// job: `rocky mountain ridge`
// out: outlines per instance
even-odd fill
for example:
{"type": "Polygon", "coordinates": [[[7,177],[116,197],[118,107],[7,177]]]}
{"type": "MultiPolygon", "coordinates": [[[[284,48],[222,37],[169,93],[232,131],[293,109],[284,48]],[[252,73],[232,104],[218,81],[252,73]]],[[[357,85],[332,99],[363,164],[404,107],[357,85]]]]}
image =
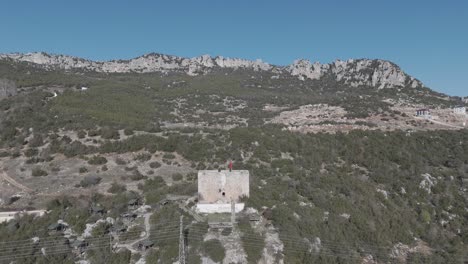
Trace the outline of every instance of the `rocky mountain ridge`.
{"type": "Polygon", "coordinates": [[[407,87],[415,88],[424,86],[421,82],[405,73],[395,64],[386,60],[370,59],[350,59],[345,61],[337,60],[329,64],[313,63],[307,60],[297,60],[286,66],[277,66],[258,60],[253,61],[235,58],[228,58],[220,56],[214,57],[207,55],[189,58],[153,53],[148,54],[128,60],[94,61],[66,55],[55,55],[42,52],[22,53],[0,54],[0,59],[6,60],[10,59],[17,62],[27,62],[36,64],[48,70],[60,69],[65,70],[79,70],[112,73],[140,72],[138,73],[157,72],[167,73],[175,71],[182,72],[193,76],[207,73],[216,68],[239,69],[251,69],[255,71],[270,71],[276,74],[289,74],[303,80],[307,79],[318,80],[326,76],[352,87],[363,86],[370,86],[380,89],[384,88],[407,87]]]}

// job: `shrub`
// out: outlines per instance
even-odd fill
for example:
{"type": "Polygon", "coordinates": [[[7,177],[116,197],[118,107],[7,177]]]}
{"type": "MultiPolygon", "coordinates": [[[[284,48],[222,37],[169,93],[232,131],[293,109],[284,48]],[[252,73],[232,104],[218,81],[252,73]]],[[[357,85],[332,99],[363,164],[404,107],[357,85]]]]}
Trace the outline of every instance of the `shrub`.
{"type": "Polygon", "coordinates": [[[172,175],[172,179],[175,181],[179,181],[183,179],[183,175],[179,173],[174,174],[172,175]]]}
{"type": "Polygon", "coordinates": [[[145,131],[152,133],[157,133],[162,131],[159,125],[160,124],[149,124],[144,128],[144,132],[145,131]]]}
{"type": "Polygon", "coordinates": [[[210,239],[212,240],[205,241],[203,244],[204,251],[210,259],[214,261],[215,262],[222,262],[225,256],[225,250],[220,241],[215,239],[210,239]]]}
{"type": "Polygon", "coordinates": [[[146,179],[146,176],[142,175],[138,170],[135,170],[133,174],[130,177],[130,179],[134,181],[138,181],[144,179],[146,179]]]}
{"type": "Polygon", "coordinates": [[[108,169],[109,168],[105,165],[104,164],[101,168],[102,171],[107,171],[108,169]]]}
{"type": "Polygon", "coordinates": [[[88,169],[85,167],[80,167],[79,169],[79,173],[84,173],[88,172],[88,169]]]}
{"type": "Polygon", "coordinates": [[[102,178],[98,176],[92,175],[88,176],[87,176],[78,184],[82,187],[85,188],[99,184],[101,182],[102,178]]]}
{"type": "Polygon", "coordinates": [[[86,137],[86,132],[82,130],[78,131],[77,134],[78,138],[82,139],[86,137]]]}
{"type": "Polygon", "coordinates": [[[248,218],[244,217],[240,219],[239,224],[239,228],[243,234],[241,237],[241,240],[244,245],[244,249],[247,255],[247,259],[248,263],[257,263],[258,261],[261,257],[264,246],[263,238],[260,234],[256,233],[252,227],[251,226],[248,218]],[[251,247],[247,246],[252,239],[257,240],[258,242],[258,247],[251,247]]]}
{"type": "Polygon", "coordinates": [[[99,237],[103,235],[103,234],[107,234],[109,233],[112,226],[112,225],[107,222],[102,222],[98,224],[97,224],[93,229],[91,233],[92,237],[99,237]]]}
{"type": "Polygon", "coordinates": [[[20,199],[21,197],[22,196],[18,196],[14,195],[16,196],[11,196],[8,201],[7,204],[10,205],[14,203],[20,199]]]}
{"type": "Polygon", "coordinates": [[[171,153],[167,153],[163,155],[163,158],[166,159],[175,159],[175,155],[171,153]]]}
{"type": "Polygon", "coordinates": [[[154,161],[150,163],[149,166],[154,169],[161,167],[161,163],[157,162],[158,161],[154,161]]]}
{"type": "Polygon", "coordinates": [[[420,218],[422,222],[423,221],[425,223],[430,223],[431,221],[431,216],[429,212],[425,210],[422,210],[420,214],[420,218]]]}
{"type": "Polygon", "coordinates": [[[29,142],[30,147],[38,147],[44,145],[44,143],[43,138],[41,134],[35,134],[33,138],[31,139],[30,144],[29,142]]]}
{"type": "Polygon", "coordinates": [[[120,138],[119,133],[118,131],[112,128],[108,127],[103,127],[101,130],[101,137],[105,139],[118,139],[120,138]]]}
{"type": "Polygon", "coordinates": [[[26,150],[24,154],[25,154],[26,157],[30,157],[35,156],[38,154],[38,150],[35,148],[30,148],[26,150]]]}
{"type": "Polygon", "coordinates": [[[116,164],[121,165],[125,165],[127,163],[124,159],[120,158],[116,158],[115,160],[116,164]]]}
{"type": "Polygon", "coordinates": [[[150,153],[144,152],[143,153],[139,153],[134,159],[135,160],[141,161],[142,162],[150,160],[152,155],[150,153]]]}
{"type": "Polygon", "coordinates": [[[88,150],[87,146],[82,144],[81,142],[77,141],[69,142],[68,143],[64,141],[62,144],[64,145],[64,149],[63,152],[65,156],[70,157],[74,157],[74,156],[86,154],[88,151],[88,150]]]}
{"type": "Polygon", "coordinates": [[[128,136],[135,134],[134,133],[132,129],[127,128],[125,129],[124,130],[124,134],[128,136]]]}
{"type": "Polygon", "coordinates": [[[126,186],[124,185],[118,184],[117,182],[113,182],[111,185],[111,186],[108,190],[109,193],[113,193],[113,194],[125,192],[126,190],[126,186]]]}
{"type": "Polygon", "coordinates": [[[106,158],[101,156],[96,155],[92,157],[88,160],[88,164],[93,165],[102,165],[107,163],[107,159],[106,158]]]}
{"type": "Polygon", "coordinates": [[[40,158],[34,157],[32,158],[31,158],[25,161],[27,162],[24,163],[29,164],[35,164],[41,162],[42,162],[45,160],[40,158]]]}
{"type": "Polygon", "coordinates": [[[34,168],[33,167],[31,174],[32,176],[37,177],[43,176],[47,176],[48,174],[47,172],[38,167],[34,168]]]}
{"type": "Polygon", "coordinates": [[[186,179],[189,181],[196,181],[198,176],[197,173],[192,172],[186,175],[186,179]]]}
{"type": "Polygon", "coordinates": [[[137,169],[137,167],[136,166],[130,167],[129,168],[128,166],[124,168],[126,172],[127,171],[133,171],[137,169]]]}
{"type": "Polygon", "coordinates": [[[221,233],[221,235],[225,236],[229,236],[232,232],[232,228],[224,228],[221,233]]]}
{"type": "Polygon", "coordinates": [[[94,137],[100,135],[100,131],[98,130],[89,130],[88,132],[88,136],[90,137],[94,137]]]}
{"type": "Polygon", "coordinates": [[[143,227],[141,226],[134,226],[130,228],[129,228],[127,232],[125,232],[119,236],[119,240],[122,241],[134,240],[139,238],[141,233],[141,232],[145,231],[143,227]]]}

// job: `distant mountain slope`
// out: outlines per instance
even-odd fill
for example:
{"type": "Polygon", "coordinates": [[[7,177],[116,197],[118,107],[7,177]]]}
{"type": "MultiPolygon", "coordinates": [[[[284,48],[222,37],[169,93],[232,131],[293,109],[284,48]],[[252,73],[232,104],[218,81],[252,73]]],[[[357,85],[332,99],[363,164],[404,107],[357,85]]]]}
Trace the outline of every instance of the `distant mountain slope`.
{"type": "Polygon", "coordinates": [[[402,71],[396,64],[385,60],[353,59],[344,61],[338,60],[329,64],[312,63],[307,60],[298,60],[288,66],[277,66],[266,63],[260,60],[253,61],[235,58],[226,58],[221,56],[213,57],[207,55],[191,58],[152,53],[128,60],[93,61],[66,55],[53,55],[42,52],[38,53],[25,53],[0,54],[0,59],[11,60],[18,62],[27,62],[37,64],[46,69],[51,70],[57,69],[90,71],[110,73],[121,73],[138,72],[142,73],[153,72],[167,73],[172,72],[183,72],[191,76],[205,74],[217,68],[238,69],[249,69],[257,71],[270,71],[276,74],[288,74],[297,77],[301,80],[309,79],[316,80],[326,77],[353,87],[362,86],[369,86],[377,88],[408,87],[415,88],[424,86],[420,81],[402,71]]]}

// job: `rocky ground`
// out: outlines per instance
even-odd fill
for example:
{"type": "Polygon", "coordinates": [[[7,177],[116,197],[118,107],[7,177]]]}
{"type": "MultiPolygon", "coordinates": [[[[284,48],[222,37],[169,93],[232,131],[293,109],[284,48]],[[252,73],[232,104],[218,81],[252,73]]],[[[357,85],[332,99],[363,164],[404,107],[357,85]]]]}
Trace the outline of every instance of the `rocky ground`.
{"type": "Polygon", "coordinates": [[[408,131],[464,129],[468,120],[468,116],[454,113],[452,108],[443,108],[431,109],[431,118],[421,117],[416,116],[416,110],[426,107],[424,105],[404,104],[394,104],[391,108],[394,113],[384,113],[370,116],[367,118],[350,118],[346,117],[347,112],[342,107],[330,106],[326,104],[319,104],[315,105],[304,105],[295,110],[283,111],[269,121],[273,123],[285,125],[287,130],[305,133],[315,133],[319,132],[326,133],[347,132],[353,130],[377,130],[388,131],[399,130],[408,131]]]}

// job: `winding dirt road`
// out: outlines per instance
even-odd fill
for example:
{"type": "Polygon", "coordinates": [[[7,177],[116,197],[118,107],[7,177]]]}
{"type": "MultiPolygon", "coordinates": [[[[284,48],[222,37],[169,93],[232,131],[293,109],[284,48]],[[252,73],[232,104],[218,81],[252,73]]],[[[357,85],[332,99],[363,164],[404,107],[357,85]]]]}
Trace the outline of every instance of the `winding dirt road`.
{"type": "Polygon", "coordinates": [[[16,187],[20,189],[25,192],[29,193],[33,192],[33,190],[25,186],[18,182],[14,179],[7,175],[6,172],[2,171],[1,173],[0,171],[0,180],[3,180],[16,187]]]}

